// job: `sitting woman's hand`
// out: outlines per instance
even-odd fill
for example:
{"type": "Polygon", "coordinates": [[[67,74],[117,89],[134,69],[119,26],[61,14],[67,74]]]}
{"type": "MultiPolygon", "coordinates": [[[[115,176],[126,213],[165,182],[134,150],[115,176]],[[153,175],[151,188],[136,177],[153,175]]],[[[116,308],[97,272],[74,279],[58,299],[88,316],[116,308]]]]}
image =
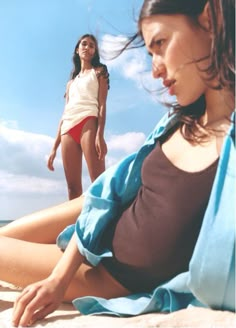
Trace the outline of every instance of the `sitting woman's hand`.
{"type": "Polygon", "coordinates": [[[30,285],[26,287],[16,300],[14,305],[12,322],[15,327],[22,326],[24,327],[32,325],[36,321],[42,319],[57,309],[62,301],[65,291],[64,287],[58,280],[49,278],[30,285]]]}

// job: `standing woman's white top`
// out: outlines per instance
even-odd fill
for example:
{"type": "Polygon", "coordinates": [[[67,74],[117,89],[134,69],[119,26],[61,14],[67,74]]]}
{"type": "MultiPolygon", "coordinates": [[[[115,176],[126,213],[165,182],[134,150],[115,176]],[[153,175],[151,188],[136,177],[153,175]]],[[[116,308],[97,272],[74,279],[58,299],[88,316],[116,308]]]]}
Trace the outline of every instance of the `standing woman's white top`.
{"type": "Polygon", "coordinates": [[[67,94],[67,101],[64,112],[62,118],[61,134],[63,135],[80,122],[84,119],[89,116],[98,116],[98,95],[99,85],[95,69],[92,68],[84,74],[80,74],[76,76],[74,80],[71,81],[68,87],[67,94]]]}

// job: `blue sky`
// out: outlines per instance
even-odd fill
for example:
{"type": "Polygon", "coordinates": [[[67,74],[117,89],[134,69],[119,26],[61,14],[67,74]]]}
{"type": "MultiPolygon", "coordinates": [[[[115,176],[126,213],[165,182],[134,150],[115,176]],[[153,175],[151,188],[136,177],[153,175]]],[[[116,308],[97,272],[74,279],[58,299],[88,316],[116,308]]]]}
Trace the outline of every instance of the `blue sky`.
{"type": "MultiPolygon", "coordinates": [[[[53,173],[47,170],[46,162],[56,134],[58,123],[63,111],[65,86],[72,68],[72,53],[78,38],[85,33],[93,33],[98,39],[101,51],[108,54],[119,45],[120,40],[136,31],[135,19],[142,3],[140,0],[122,0],[118,1],[100,0],[2,0],[0,4],[0,38],[1,42],[0,59],[0,149],[1,153],[0,168],[0,219],[14,219],[26,214],[67,200],[66,184],[59,150],[55,165],[57,169],[53,173]]],[[[137,49],[125,53],[114,60],[101,59],[109,68],[111,85],[107,102],[106,140],[108,145],[107,166],[108,167],[139,147],[165,111],[143,87],[144,83],[152,88],[157,85],[149,73],[150,61],[144,49],[137,49]]],[[[83,179],[84,187],[88,187],[89,181],[86,167],[84,164],[83,179]]]]}

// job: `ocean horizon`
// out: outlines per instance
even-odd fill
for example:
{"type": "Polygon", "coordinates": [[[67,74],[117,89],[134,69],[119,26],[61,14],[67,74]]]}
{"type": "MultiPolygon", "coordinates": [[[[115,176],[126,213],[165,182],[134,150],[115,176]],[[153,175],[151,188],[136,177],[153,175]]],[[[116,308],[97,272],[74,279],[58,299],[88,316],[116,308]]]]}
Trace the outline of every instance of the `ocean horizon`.
{"type": "Polygon", "coordinates": [[[0,227],[5,225],[13,221],[14,220],[0,220],[0,227]]]}

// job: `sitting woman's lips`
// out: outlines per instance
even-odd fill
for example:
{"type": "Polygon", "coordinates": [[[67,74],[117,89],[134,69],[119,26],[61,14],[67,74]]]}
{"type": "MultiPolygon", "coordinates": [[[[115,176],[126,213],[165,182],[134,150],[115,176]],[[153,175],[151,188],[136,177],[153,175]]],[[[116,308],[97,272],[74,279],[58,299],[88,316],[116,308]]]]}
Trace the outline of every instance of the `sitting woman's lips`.
{"type": "Polygon", "coordinates": [[[174,82],[169,86],[168,91],[171,96],[175,94],[174,89],[174,82]]]}
{"type": "Polygon", "coordinates": [[[174,85],[176,81],[172,79],[167,79],[163,81],[163,85],[167,88],[168,88],[168,92],[170,95],[174,95],[174,85]]]}

